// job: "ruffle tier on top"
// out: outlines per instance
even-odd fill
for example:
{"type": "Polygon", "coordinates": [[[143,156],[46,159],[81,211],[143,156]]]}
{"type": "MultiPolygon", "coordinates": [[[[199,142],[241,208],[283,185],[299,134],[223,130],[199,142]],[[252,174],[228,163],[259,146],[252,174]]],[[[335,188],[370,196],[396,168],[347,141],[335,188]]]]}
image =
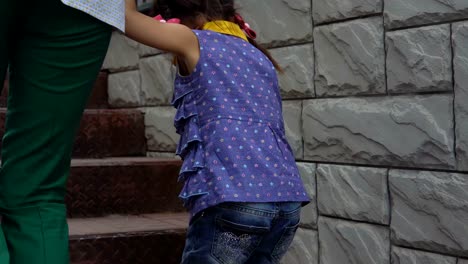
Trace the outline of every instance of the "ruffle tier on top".
{"type": "Polygon", "coordinates": [[[178,180],[185,182],[184,187],[179,196],[181,198],[185,200],[193,196],[206,194],[206,191],[199,190],[196,192],[192,191],[188,192],[188,186],[191,176],[196,175],[199,171],[205,167],[204,148],[200,131],[196,102],[193,89],[188,91],[186,85],[183,89],[175,89],[174,98],[172,102],[172,105],[177,108],[174,124],[176,131],[180,136],[179,145],[178,143],[176,154],[182,158],[183,162],[178,180]]]}

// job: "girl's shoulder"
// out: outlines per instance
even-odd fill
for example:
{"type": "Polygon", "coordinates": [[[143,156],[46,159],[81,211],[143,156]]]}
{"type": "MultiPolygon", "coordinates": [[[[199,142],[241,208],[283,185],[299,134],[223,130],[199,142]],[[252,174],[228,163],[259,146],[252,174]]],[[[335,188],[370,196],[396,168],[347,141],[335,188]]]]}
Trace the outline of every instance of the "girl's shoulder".
{"type": "Polygon", "coordinates": [[[249,42],[238,37],[209,30],[193,30],[197,37],[199,42],[200,52],[200,56],[198,66],[202,65],[209,68],[218,68],[221,64],[229,65],[228,69],[224,70],[228,72],[234,68],[242,68],[246,66],[251,66],[247,68],[255,68],[255,71],[260,72],[268,72],[272,77],[276,73],[273,65],[266,55],[249,42]]]}
{"type": "MultiPolygon", "coordinates": [[[[209,30],[193,30],[198,39],[201,52],[206,51],[222,51],[231,53],[235,54],[241,53],[246,50],[255,50],[255,47],[250,43],[238,37],[209,30]]],[[[252,52],[251,55],[255,55],[252,52]]]]}

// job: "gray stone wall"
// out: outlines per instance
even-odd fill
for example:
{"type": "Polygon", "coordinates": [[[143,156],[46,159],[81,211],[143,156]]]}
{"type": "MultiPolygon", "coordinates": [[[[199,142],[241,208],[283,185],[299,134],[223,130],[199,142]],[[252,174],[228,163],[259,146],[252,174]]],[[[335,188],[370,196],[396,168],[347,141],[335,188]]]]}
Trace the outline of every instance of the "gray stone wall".
{"type": "MultiPolygon", "coordinates": [[[[463,264],[468,262],[468,0],[238,0],[240,12],[259,34],[259,41],[267,46],[285,69],[285,74],[280,76],[281,91],[284,99],[284,113],[288,137],[312,202],[304,208],[301,227],[284,263],[359,264],[433,264],[463,264]]],[[[115,33],[104,68],[111,72],[109,85],[110,103],[116,107],[140,107],[146,114],[148,155],[156,157],[173,157],[177,139],[172,123],[174,111],[169,105],[172,90],[170,56],[136,43],[115,33]]]]}

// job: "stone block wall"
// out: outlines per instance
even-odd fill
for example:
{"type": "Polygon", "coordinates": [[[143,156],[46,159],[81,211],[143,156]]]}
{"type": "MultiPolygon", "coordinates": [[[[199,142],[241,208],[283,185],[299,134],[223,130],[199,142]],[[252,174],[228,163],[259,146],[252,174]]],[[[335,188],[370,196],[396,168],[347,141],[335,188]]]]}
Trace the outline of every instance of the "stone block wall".
{"type": "MultiPolygon", "coordinates": [[[[308,191],[314,201],[303,209],[302,223],[292,247],[283,263],[358,264],[433,264],[468,264],[468,0],[237,0],[240,11],[259,35],[259,41],[268,47],[286,71],[280,78],[287,134],[308,191]]],[[[111,104],[116,107],[140,107],[146,114],[148,155],[158,157],[172,157],[178,140],[171,123],[175,112],[170,105],[173,70],[170,56],[136,43],[115,32],[104,68],[110,71],[109,92],[111,104]]]]}

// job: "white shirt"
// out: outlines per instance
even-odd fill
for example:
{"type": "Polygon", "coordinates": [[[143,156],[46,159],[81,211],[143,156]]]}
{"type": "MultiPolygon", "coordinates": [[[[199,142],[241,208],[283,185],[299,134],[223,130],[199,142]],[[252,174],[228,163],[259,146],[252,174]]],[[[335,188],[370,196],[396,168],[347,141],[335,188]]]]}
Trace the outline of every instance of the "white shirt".
{"type": "Polygon", "coordinates": [[[64,4],[76,9],[80,10],[106,23],[115,27],[123,32],[125,31],[125,0],[61,0],[64,4]]]}

